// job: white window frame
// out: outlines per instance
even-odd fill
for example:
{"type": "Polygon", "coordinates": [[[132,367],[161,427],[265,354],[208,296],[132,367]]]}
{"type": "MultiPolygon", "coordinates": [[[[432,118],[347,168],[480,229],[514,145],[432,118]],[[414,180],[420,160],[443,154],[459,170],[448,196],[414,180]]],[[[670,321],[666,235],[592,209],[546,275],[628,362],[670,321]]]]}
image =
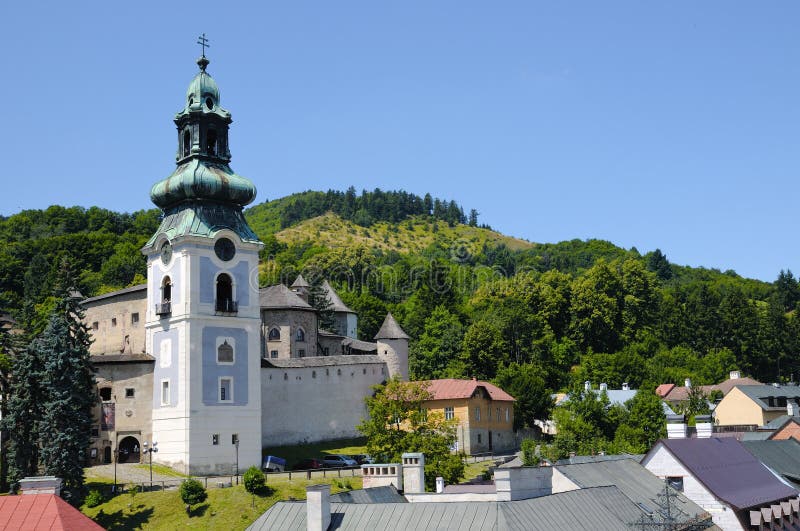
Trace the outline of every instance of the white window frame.
{"type": "Polygon", "coordinates": [[[218,378],[218,403],[233,403],[234,391],[234,378],[230,376],[222,376],[218,378]],[[223,387],[222,382],[226,380],[229,382],[228,389],[228,393],[230,396],[223,400],[222,395],[223,387]]]}
{"type": "Polygon", "coordinates": [[[160,380],[160,392],[161,406],[169,406],[171,399],[171,384],[169,378],[165,378],[160,380]],[[166,389],[166,395],[164,394],[166,389]]]}
{"type": "Polygon", "coordinates": [[[451,420],[455,418],[454,411],[454,407],[450,406],[444,408],[444,414],[445,420],[451,420]]]}

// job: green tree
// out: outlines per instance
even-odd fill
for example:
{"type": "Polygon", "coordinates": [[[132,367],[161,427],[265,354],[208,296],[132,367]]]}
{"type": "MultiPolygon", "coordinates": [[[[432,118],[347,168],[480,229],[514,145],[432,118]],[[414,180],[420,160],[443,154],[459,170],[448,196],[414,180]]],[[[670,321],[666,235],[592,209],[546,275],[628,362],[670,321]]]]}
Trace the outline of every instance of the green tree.
{"type": "Polygon", "coordinates": [[[621,346],[621,338],[623,330],[623,321],[622,314],[624,295],[622,280],[618,272],[602,259],[581,277],[577,278],[572,284],[572,337],[585,349],[591,349],[596,352],[613,352],[621,346]]]}
{"type": "Polygon", "coordinates": [[[367,452],[376,457],[382,462],[399,462],[404,452],[421,452],[425,454],[426,487],[432,490],[437,476],[443,477],[448,484],[456,483],[463,476],[464,466],[460,456],[451,453],[450,449],[456,441],[456,420],[445,420],[440,412],[426,409],[423,404],[433,398],[424,382],[403,382],[395,378],[383,385],[374,386],[374,396],[365,398],[369,416],[356,427],[367,439],[367,452]]]}
{"type": "Polygon", "coordinates": [[[266,480],[263,472],[257,466],[252,466],[248,468],[243,477],[243,481],[246,491],[252,494],[260,492],[266,486],[266,480]]]}
{"type": "Polygon", "coordinates": [[[499,387],[513,396],[517,400],[514,404],[514,429],[517,430],[523,427],[533,427],[536,419],[548,419],[553,406],[550,390],[545,386],[544,371],[532,364],[522,364],[512,363],[499,369],[493,381],[499,387]]]}
{"type": "Polygon", "coordinates": [[[179,491],[182,501],[187,505],[187,513],[189,513],[192,505],[196,505],[204,502],[207,498],[207,493],[204,487],[199,481],[192,479],[188,479],[183,481],[180,487],[179,491]]]}
{"type": "Polygon", "coordinates": [[[438,306],[425,322],[424,331],[417,341],[412,342],[410,354],[410,371],[413,379],[434,379],[448,376],[448,366],[458,360],[463,336],[463,327],[457,315],[453,314],[445,306],[438,306]]]}
{"type": "Polygon", "coordinates": [[[90,336],[88,328],[83,323],[84,312],[76,295],[75,279],[68,262],[64,262],[60,271],[56,291],[56,307],[45,330],[31,345],[31,349],[42,362],[42,383],[44,392],[43,411],[39,425],[39,437],[40,455],[45,474],[60,477],[63,481],[65,499],[75,504],[82,498],[84,483],[83,467],[86,463],[92,420],[92,408],[96,402],[94,376],[89,357],[90,336]]]}
{"type": "Polygon", "coordinates": [[[635,396],[625,404],[629,413],[626,424],[618,426],[615,436],[615,441],[620,448],[632,453],[645,453],[659,439],[666,436],[666,426],[664,410],[661,401],[652,388],[643,388],[638,390],[635,396]]]}
{"type": "Polygon", "coordinates": [[[333,306],[327,290],[325,286],[326,282],[319,271],[311,271],[308,276],[307,280],[310,286],[308,303],[317,311],[319,328],[331,331],[334,329],[335,325],[333,306]]]}

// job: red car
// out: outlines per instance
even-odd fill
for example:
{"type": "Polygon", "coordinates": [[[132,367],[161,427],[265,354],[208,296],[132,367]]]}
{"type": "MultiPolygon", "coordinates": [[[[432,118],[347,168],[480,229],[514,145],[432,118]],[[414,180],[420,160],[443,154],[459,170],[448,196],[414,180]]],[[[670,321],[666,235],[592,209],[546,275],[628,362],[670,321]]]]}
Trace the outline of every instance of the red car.
{"type": "Polygon", "coordinates": [[[301,470],[320,469],[325,467],[322,460],[318,458],[307,458],[297,463],[293,466],[293,470],[301,470]]]}

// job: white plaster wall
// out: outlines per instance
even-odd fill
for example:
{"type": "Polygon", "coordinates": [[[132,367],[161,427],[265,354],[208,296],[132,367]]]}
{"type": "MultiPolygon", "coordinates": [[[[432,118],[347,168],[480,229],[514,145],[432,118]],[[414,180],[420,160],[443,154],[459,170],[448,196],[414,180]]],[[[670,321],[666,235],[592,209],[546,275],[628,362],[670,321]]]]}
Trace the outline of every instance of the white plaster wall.
{"type": "Polygon", "coordinates": [[[688,469],[684,467],[662,443],[657,443],[656,447],[645,457],[641,464],[655,475],[663,479],[669,476],[683,476],[684,489],[683,494],[712,515],[713,522],[725,531],[737,531],[743,529],[734,511],[722,501],[718,499],[695,478],[688,469]]]}
{"type": "Polygon", "coordinates": [[[492,502],[499,501],[496,494],[492,493],[420,493],[414,494],[404,493],[404,497],[411,503],[451,502],[492,502]]]}
{"type": "Polygon", "coordinates": [[[571,491],[574,490],[578,490],[580,487],[561,472],[557,467],[553,467],[552,484],[552,492],[553,494],[571,491]]]}
{"type": "Polygon", "coordinates": [[[380,358],[385,361],[389,370],[389,376],[392,377],[399,374],[401,380],[408,381],[409,376],[408,359],[408,341],[404,339],[382,339],[377,342],[377,353],[380,358]]]}
{"type": "Polygon", "coordinates": [[[495,482],[498,501],[510,501],[527,499],[549,495],[553,493],[553,467],[521,467],[517,468],[499,468],[495,470],[495,482]]]}
{"type": "Polygon", "coordinates": [[[361,436],[356,427],[367,414],[364,398],[372,394],[371,386],[379,384],[387,378],[385,365],[377,363],[365,363],[335,367],[275,368],[261,368],[261,407],[262,446],[275,446],[361,436]]]}

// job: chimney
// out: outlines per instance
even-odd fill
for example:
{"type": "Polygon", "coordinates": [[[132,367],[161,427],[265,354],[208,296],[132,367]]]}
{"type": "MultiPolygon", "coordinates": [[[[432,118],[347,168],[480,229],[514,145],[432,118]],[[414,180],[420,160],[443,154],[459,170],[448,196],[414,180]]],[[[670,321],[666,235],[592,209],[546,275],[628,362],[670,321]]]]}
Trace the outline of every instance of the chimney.
{"type": "Polygon", "coordinates": [[[684,415],[667,415],[667,439],[684,439],[687,435],[687,427],[684,415]]]}
{"type": "Polygon", "coordinates": [[[630,391],[630,387],[628,382],[624,382],[622,385],[622,390],[628,391],[629,389],[630,391]]]}
{"type": "Polygon", "coordinates": [[[402,465],[404,492],[410,494],[425,493],[425,477],[424,468],[425,458],[423,453],[402,453],[402,465]]]}
{"type": "Polygon", "coordinates": [[[685,387],[690,388],[691,388],[691,379],[689,378],[685,378],[685,387]]]}
{"type": "Polygon", "coordinates": [[[60,496],[62,481],[61,479],[53,476],[40,476],[38,477],[27,477],[19,481],[21,494],[53,494],[60,496]]]}
{"type": "Polygon", "coordinates": [[[601,390],[599,391],[606,391],[607,389],[607,383],[600,383],[599,389],[601,390]]]}
{"type": "Polygon", "coordinates": [[[443,477],[436,477],[436,493],[443,493],[444,489],[444,481],[443,477]]]}
{"type": "Polygon", "coordinates": [[[740,371],[736,370],[732,370],[734,371],[730,371],[729,375],[729,379],[737,379],[741,378],[741,376],[740,371]]]}
{"type": "Polygon", "coordinates": [[[585,391],[590,391],[591,389],[591,382],[587,380],[587,381],[584,382],[584,387],[585,391]]]}
{"type": "Polygon", "coordinates": [[[307,496],[306,506],[307,514],[307,531],[326,531],[330,525],[331,518],[330,501],[330,485],[325,484],[307,486],[306,490],[307,496]]]}
{"type": "Polygon", "coordinates": [[[713,427],[712,420],[710,415],[697,415],[695,418],[696,424],[696,428],[697,438],[710,438],[713,434],[713,427]]]}

